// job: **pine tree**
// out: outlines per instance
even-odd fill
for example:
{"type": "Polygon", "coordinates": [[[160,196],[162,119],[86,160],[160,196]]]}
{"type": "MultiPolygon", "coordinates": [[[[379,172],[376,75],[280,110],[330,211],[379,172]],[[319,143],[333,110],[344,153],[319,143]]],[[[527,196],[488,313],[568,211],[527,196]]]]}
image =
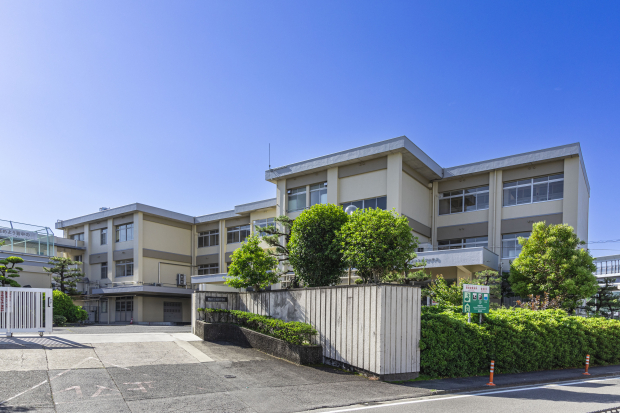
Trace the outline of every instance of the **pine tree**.
{"type": "MultiPolygon", "coordinates": [[[[288,247],[291,236],[291,228],[293,224],[293,220],[287,216],[282,215],[274,219],[274,224],[258,228],[254,228],[256,232],[260,232],[262,239],[268,246],[267,253],[276,258],[278,262],[277,276],[280,277],[288,272],[289,258],[289,251],[288,247]]],[[[297,277],[293,277],[288,288],[294,288],[299,287],[299,281],[297,277]]]]}
{"type": "Polygon", "coordinates": [[[69,294],[77,294],[76,286],[78,282],[81,282],[84,275],[82,271],[79,267],[82,263],[78,261],[74,261],[69,258],[57,257],[50,257],[49,264],[54,266],[50,268],[44,267],[45,271],[52,274],[52,277],[55,282],[59,284],[59,290],[64,293],[69,294]]]}
{"type": "Polygon", "coordinates": [[[618,291],[618,287],[614,283],[617,279],[611,277],[607,277],[599,280],[599,288],[596,294],[587,301],[583,307],[583,308],[588,314],[592,314],[609,318],[613,317],[614,313],[620,312],[620,301],[618,297],[619,296],[614,293],[618,291]]]}

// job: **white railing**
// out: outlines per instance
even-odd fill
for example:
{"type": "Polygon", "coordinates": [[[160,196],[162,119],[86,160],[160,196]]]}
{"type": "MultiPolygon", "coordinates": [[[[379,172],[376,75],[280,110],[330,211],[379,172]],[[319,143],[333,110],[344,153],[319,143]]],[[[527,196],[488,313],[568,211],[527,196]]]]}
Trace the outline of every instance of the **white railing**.
{"type": "Polygon", "coordinates": [[[53,313],[53,300],[52,289],[0,287],[0,333],[4,333],[8,336],[12,336],[14,332],[37,332],[42,336],[44,332],[52,333],[53,313]]]}

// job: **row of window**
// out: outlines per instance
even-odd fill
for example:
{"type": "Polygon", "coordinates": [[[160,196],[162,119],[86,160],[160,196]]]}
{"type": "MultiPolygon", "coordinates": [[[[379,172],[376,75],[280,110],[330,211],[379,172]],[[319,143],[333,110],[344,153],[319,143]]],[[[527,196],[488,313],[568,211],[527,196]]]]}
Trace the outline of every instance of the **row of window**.
{"type": "MultiPolygon", "coordinates": [[[[244,225],[227,228],[227,243],[235,243],[242,242],[250,235],[250,225],[244,225]]],[[[219,230],[215,229],[199,233],[198,240],[198,248],[217,246],[219,245],[219,230]]],[[[274,225],[274,218],[265,218],[267,219],[255,220],[253,223],[255,228],[264,228],[268,226],[274,225]]],[[[260,236],[264,236],[266,234],[259,231],[260,236]]]]}
{"type": "MultiPolygon", "coordinates": [[[[116,270],[115,277],[128,277],[134,275],[133,269],[134,263],[133,259],[129,259],[127,260],[121,260],[115,262],[116,266],[116,270]]],[[[108,278],[108,263],[104,261],[101,265],[100,273],[102,278],[108,278]]]]}
{"type": "Polygon", "coordinates": [[[383,196],[384,197],[373,198],[367,199],[351,202],[341,204],[344,210],[350,205],[355,205],[358,209],[373,208],[378,208],[383,210],[387,210],[387,197],[383,196]]]}
{"type": "MultiPolygon", "coordinates": [[[[488,247],[488,237],[474,237],[470,238],[443,240],[438,241],[438,250],[444,250],[478,247],[488,247]]],[[[502,258],[514,259],[520,254],[522,247],[518,242],[518,237],[528,238],[532,234],[529,232],[523,232],[525,233],[506,234],[502,236],[502,258]]]]}
{"type": "Polygon", "coordinates": [[[439,215],[458,213],[465,212],[488,209],[489,207],[489,185],[462,190],[451,191],[440,194],[439,205],[439,215]]]}
{"type": "MultiPolygon", "coordinates": [[[[306,208],[307,194],[306,186],[298,188],[290,189],[287,191],[288,197],[288,212],[300,211],[306,208]]],[[[310,202],[309,207],[318,204],[327,204],[327,182],[311,185],[310,186],[310,202]]]]}
{"type": "Polygon", "coordinates": [[[199,265],[198,268],[198,275],[203,275],[218,274],[219,272],[219,264],[215,263],[216,264],[211,264],[199,265]]]}
{"type": "MultiPolygon", "coordinates": [[[[116,226],[116,242],[122,242],[129,241],[133,240],[133,223],[128,223],[130,224],[125,224],[116,226]]],[[[108,241],[107,238],[107,228],[100,229],[100,245],[106,245],[108,241]]],[[[75,234],[71,236],[71,239],[79,241],[84,241],[85,239],[84,232],[79,234],[75,234]]]]}

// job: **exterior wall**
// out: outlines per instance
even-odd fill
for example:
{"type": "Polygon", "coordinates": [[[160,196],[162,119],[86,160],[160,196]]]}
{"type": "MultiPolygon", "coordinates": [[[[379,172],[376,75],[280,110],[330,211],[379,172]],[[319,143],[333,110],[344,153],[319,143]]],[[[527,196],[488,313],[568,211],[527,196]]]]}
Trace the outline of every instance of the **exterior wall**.
{"type": "Polygon", "coordinates": [[[182,315],[183,317],[182,322],[191,322],[191,298],[163,297],[155,297],[145,296],[143,297],[139,297],[141,302],[141,311],[142,315],[140,319],[135,321],[146,322],[164,322],[164,302],[182,302],[182,315]]]}
{"type": "Polygon", "coordinates": [[[564,200],[558,200],[548,201],[529,204],[504,207],[502,209],[502,219],[510,219],[522,217],[526,217],[559,213],[563,213],[563,206],[564,200]]]}
{"type": "Polygon", "coordinates": [[[431,210],[432,204],[431,199],[433,191],[404,172],[402,178],[403,193],[402,198],[403,198],[402,213],[429,227],[431,226],[431,210]]]}
{"type": "MultiPolygon", "coordinates": [[[[387,196],[387,169],[355,175],[339,179],[338,188],[338,204],[342,203],[376,197],[387,196]]],[[[328,183],[328,195],[330,189],[328,183]]]]}
{"type": "Polygon", "coordinates": [[[23,264],[18,265],[24,270],[20,272],[19,277],[11,278],[22,286],[29,285],[33,288],[51,288],[51,275],[43,270],[43,267],[25,265],[23,264]]]}
{"type": "Polygon", "coordinates": [[[143,258],[144,274],[141,281],[145,283],[161,283],[170,286],[176,286],[177,280],[177,274],[185,274],[188,281],[191,274],[190,264],[145,257],[143,258]],[[160,272],[161,281],[158,281],[158,269],[160,272]]]}
{"type": "Polygon", "coordinates": [[[169,252],[178,254],[191,255],[192,240],[191,235],[191,229],[185,229],[159,223],[144,220],[144,240],[143,244],[144,248],[160,251],[169,252]]]}
{"type": "MultiPolygon", "coordinates": [[[[443,215],[437,215],[437,228],[441,227],[457,225],[462,225],[488,221],[489,210],[482,210],[480,211],[475,211],[459,213],[455,214],[443,215]]],[[[436,209],[438,206],[436,203],[436,209]]]]}

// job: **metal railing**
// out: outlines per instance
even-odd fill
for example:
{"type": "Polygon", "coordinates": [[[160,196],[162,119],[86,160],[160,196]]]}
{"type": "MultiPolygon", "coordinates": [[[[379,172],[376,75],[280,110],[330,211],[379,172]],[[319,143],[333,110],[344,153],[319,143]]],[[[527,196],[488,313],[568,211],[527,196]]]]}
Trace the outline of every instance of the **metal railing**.
{"type": "Polygon", "coordinates": [[[595,275],[620,274],[620,259],[613,259],[615,260],[595,261],[596,268],[595,275]]]}

